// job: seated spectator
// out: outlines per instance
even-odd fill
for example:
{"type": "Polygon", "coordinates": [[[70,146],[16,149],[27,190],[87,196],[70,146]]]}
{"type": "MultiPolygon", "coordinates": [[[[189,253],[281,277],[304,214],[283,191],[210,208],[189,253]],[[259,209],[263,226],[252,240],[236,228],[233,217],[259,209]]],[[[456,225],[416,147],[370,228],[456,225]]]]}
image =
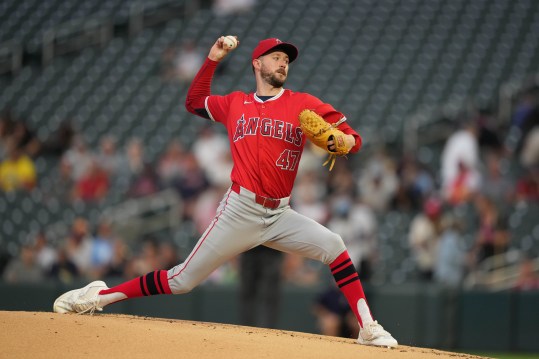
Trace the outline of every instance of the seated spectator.
{"type": "Polygon", "coordinates": [[[167,188],[175,186],[186,175],[187,159],[188,155],[180,141],[177,138],[169,142],[164,153],[160,157],[156,169],[157,174],[159,177],[162,187],[167,188]]]}
{"type": "Polygon", "coordinates": [[[214,186],[221,187],[230,185],[230,174],[232,167],[232,162],[230,153],[230,149],[226,135],[218,133],[213,126],[208,126],[203,127],[196,138],[192,148],[193,154],[206,175],[210,184],[214,186]]]}
{"type": "Polygon", "coordinates": [[[350,338],[357,338],[359,331],[359,324],[354,314],[351,310],[346,299],[338,289],[333,286],[320,293],[317,297],[314,304],[313,311],[317,321],[317,325],[322,335],[350,338]]]}
{"type": "Polygon", "coordinates": [[[442,209],[442,203],[437,197],[430,197],[424,202],[423,211],[417,214],[414,218],[411,223],[408,237],[411,248],[417,267],[419,273],[420,279],[428,281],[432,280],[435,263],[438,255],[441,231],[442,209]]]}
{"type": "Polygon", "coordinates": [[[74,183],[73,200],[87,202],[98,202],[104,199],[109,189],[109,179],[108,175],[98,164],[94,159],[86,170],[86,172],[74,183]]]}
{"type": "Polygon", "coordinates": [[[67,257],[77,268],[79,274],[86,276],[90,273],[92,268],[91,266],[92,240],[88,222],[86,219],[79,217],[74,220],[69,234],[65,241],[65,246],[67,257]]]}
{"type": "Polygon", "coordinates": [[[97,232],[91,241],[91,277],[96,278],[101,278],[108,270],[114,255],[114,241],[115,239],[113,235],[110,223],[105,219],[98,224],[97,232]]]}
{"type": "Polygon", "coordinates": [[[359,200],[354,201],[351,196],[341,195],[331,199],[331,211],[332,216],[327,225],[329,229],[336,233],[340,234],[348,250],[349,254],[362,281],[367,281],[371,279],[377,254],[378,245],[377,240],[377,220],[375,214],[372,209],[359,200]]]}
{"type": "Polygon", "coordinates": [[[101,138],[99,144],[99,150],[96,156],[97,161],[102,169],[107,173],[109,177],[114,178],[116,177],[116,174],[124,169],[126,159],[122,154],[117,151],[117,145],[116,138],[110,135],[106,135],[101,138]]]}
{"type": "Polygon", "coordinates": [[[160,182],[154,168],[149,164],[145,164],[143,170],[139,173],[133,176],[126,195],[129,197],[135,198],[147,196],[156,193],[160,191],[160,182]]]}
{"type": "Polygon", "coordinates": [[[19,256],[10,261],[4,271],[3,278],[6,282],[13,283],[38,283],[42,281],[44,277],[42,270],[36,260],[35,251],[33,247],[34,246],[26,245],[21,246],[19,256]]]}
{"type": "Polygon", "coordinates": [[[508,204],[513,202],[514,196],[514,185],[508,173],[505,173],[502,168],[504,158],[497,152],[488,152],[486,156],[486,168],[480,188],[480,192],[484,195],[492,199],[498,207],[508,206],[508,204]]]}
{"type": "Polygon", "coordinates": [[[80,275],[79,271],[77,267],[69,258],[67,252],[65,248],[60,248],[58,251],[56,260],[53,264],[48,274],[49,278],[56,280],[64,284],[70,284],[74,282],[80,275]]]}
{"type": "Polygon", "coordinates": [[[48,239],[46,235],[43,231],[39,231],[36,235],[34,239],[34,248],[36,256],[36,261],[43,273],[49,273],[52,266],[56,261],[57,257],[57,251],[48,243],[48,239]]]}
{"type": "Polygon", "coordinates": [[[6,192],[21,190],[31,190],[35,187],[37,180],[37,176],[35,166],[31,158],[23,152],[21,148],[16,146],[15,141],[10,141],[6,147],[6,157],[0,164],[0,189],[6,192]]]}
{"type": "Polygon", "coordinates": [[[459,287],[464,277],[466,265],[466,257],[467,253],[465,247],[461,234],[461,225],[456,219],[451,216],[446,216],[442,221],[442,232],[440,236],[440,242],[434,268],[434,278],[436,282],[449,287],[459,287]]]}
{"type": "Polygon", "coordinates": [[[71,169],[71,177],[73,181],[77,181],[84,175],[88,173],[88,169],[92,166],[94,161],[95,161],[94,156],[88,149],[85,141],[82,136],[75,136],[72,141],[70,148],[65,152],[61,159],[62,161],[66,161],[71,169]]]}
{"type": "Polygon", "coordinates": [[[405,156],[401,161],[397,171],[399,179],[398,189],[395,198],[395,207],[400,210],[408,210],[419,211],[426,197],[434,191],[434,187],[435,185],[433,175],[413,157],[405,156]]]}
{"type": "Polygon", "coordinates": [[[479,173],[471,168],[464,162],[459,162],[457,175],[447,184],[445,195],[445,198],[450,205],[457,206],[470,202],[474,196],[480,189],[481,181],[479,173]]]}
{"type": "Polygon", "coordinates": [[[358,188],[362,201],[377,213],[382,213],[388,210],[397,192],[398,186],[398,181],[395,164],[393,160],[388,155],[383,152],[378,152],[369,160],[360,176],[358,184],[358,188]]]}
{"type": "Polygon", "coordinates": [[[525,171],[525,173],[517,180],[515,194],[515,200],[518,204],[531,203],[535,203],[539,202],[539,164],[525,171]]]}
{"type": "Polygon", "coordinates": [[[286,253],[284,257],[283,266],[283,282],[299,286],[312,286],[318,284],[320,279],[319,274],[319,268],[317,268],[318,264],[311,260],[294,254],[286,253]]]}
{"type": "Polygon", "coordinates": [[[479,218],[479,228],[477,233],[476,242],[470,254],[472,255],[472,267],[489,258],[506,252],[509,245],[510,235],[506,219],[501,215],[492,200],[484,196],[477,196],[475,200],[475,205],[479,218]]]}

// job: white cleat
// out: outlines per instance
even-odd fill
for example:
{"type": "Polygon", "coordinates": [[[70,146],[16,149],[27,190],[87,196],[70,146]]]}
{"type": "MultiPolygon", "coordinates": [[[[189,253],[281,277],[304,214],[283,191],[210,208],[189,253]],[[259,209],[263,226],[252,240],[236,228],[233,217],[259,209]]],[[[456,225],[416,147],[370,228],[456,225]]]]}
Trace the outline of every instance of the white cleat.
{"type": "Polygon", "coordinates": [[[53,307],[53,311],[57,313],[77,313],[82,314],[86,313],[93,314],[96,310],[102,312],[103,308],[99,306],[99,300],[98,295],[101,290],[108,289],[107,285],[102,281],[94,281],[82,288],[69,291],[63,294],[55,300],[53,307]]]}
{"type": "Polygon", "coordinates": [[[392,348],[398,345],[397,341],[392,337],[390,333],[383,329],[383,327],[376,321],[371,321],[373,322],[366,323],[363,328],[360,328],[358,339],[358,343],[364,345],[368,345],[384,347],[392,348]]]}

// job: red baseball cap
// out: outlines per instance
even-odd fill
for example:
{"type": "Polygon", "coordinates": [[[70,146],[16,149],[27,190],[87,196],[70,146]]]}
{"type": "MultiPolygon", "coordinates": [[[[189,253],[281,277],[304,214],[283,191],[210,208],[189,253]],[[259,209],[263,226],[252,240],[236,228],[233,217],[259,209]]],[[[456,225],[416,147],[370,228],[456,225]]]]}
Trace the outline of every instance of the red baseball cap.
{"type": "Polygon", "coordinates": [[[253,51],[252,56],[252,60],[256,59],[272,50],[281,50],[286,53],[289,57],[289,63],[293,62],[298,56],[298,49],[294,45],[290,43],[284,42],[276,38],[268,38],[270,39],[261,40],[257,46],[253,51]]]}

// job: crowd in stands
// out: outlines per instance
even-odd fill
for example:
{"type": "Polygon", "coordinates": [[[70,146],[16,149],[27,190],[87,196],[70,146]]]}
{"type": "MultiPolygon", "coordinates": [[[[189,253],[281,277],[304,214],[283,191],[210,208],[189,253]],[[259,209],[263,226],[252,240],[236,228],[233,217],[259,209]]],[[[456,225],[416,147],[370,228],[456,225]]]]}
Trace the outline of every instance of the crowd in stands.
{"type": "MultiPolygon", "coordinates": [[[[417,280],[437,282],[452,286],[461,285],[465,275],[486,259],[506,251],[514,239],[508,224],[507,208],[537,203],[539,199],[539,157],[537,132],[539,113],[537,87],[522,95],[515,109],[511,123],[499,128],[491,126],[497,119],[486,111],[466,116],[459,127],[445,140],[437,169],[420,161],[416,154],[394,154],[388,149],[371,149],[360,161],[340,159],[331,173],[321,166],[325,155],[309,144],[301,162],[291,204],[294,209],[340,233],[346,243],[363,280],[368,281],[375,275],[380,257],[378,228],[389,211],[413,214],[408,233],[399,233],[407,243],[416,268],[417,280]],[[467,228],[458,214],[462,208],[470,208],[476,221],[474,227],[467,228]],[[463,233],[473,229],[474,243],[469,247],[464,243],[463,233]]],[[[121,193],[124,199],[151,195],[167,188],[176,190],[185,205],[180,221],[193,224],[197,237],[211,221],[220,200],[230,185],[229,175],[232,165],[227,139],[214,123],[205,125],[189,147],[178,138],[171,139],[155,159],[148,158],[143,138],[131,138],[121,147],[113,136],[102,136],[96,149],[90,148],[81,134],[67,120],[46,140],[40,141],[24,122],[7,110],[2,113],[0,124],[0,188],[5,192],[42,190],[45,199],[55,198],[65,205],[81,202],[102,203],[111,192],[121,193]],[[58,159],[54,175],[43,189],[33,161],[40,156],[51,156],[58,159]]],[[[140,238],[137,246],[129,246],[119,233],[114,233],[109,222],[90,223],[84,218],[76,218],[66,238],[53,240],[61,245],[52,247],[43,230],[24,244],[3,270],[2,277],[10,282],[35,281],[51,278],[67,283],[80,278],[118,277],[128,278],[175,265],[188,253],[181,253],[174,243],[149,237],[140,238]]],[[[288,254],[283,261],[283,280],[302,286],[320,283],[321,265],[288,254]]],[[[232,261],[210,277],[210,281],[223,282],[237,280],[237,263],[232,261]]],[[[519,284],[519,288],[537,287],[532,277],[519,284]]],[[[534,274],[526,263],[524,279],[534,274]]]]}

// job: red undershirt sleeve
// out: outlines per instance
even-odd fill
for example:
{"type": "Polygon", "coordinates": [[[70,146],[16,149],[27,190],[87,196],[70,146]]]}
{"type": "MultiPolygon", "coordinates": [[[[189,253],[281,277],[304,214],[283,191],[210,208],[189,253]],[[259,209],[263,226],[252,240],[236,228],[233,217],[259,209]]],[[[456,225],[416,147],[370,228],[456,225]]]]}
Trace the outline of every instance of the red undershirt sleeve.
{"type": "Polygon", "coordinates": [[[186,98],[185,107],[189,112],[209,120],[210,118],[205,105],[206,98],[211,95],[211,84],[218,62],[206,58],[206,59],[190,85],[186,98]]]}

